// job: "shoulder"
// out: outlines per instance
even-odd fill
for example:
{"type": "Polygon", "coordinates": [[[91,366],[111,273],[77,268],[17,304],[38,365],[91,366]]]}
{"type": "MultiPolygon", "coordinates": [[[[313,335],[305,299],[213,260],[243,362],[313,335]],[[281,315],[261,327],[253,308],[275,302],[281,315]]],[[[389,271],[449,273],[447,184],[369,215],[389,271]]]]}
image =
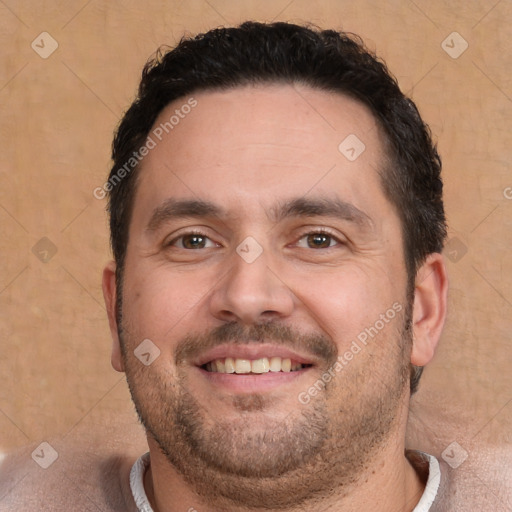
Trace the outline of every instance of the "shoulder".
{"type": "Polygon", "coordinates": [[[474,510],[492,510],[496,512],[503,512],[512,510],[512,447],[474,447],[470,454],[454,453],[455,449],[446,453],[445,458],[435,456],[412,450],[406,451],[406,456],[424,481],[429,481],[431,493],[434,485],[433,502],[428,510],[432,512],[448,512],[474,510]],[[428,474],[434,467],[436,475],[428,474]]]}
{"type": "Polygon", "coordinates": [[[93,449],[83,446],[77,441],[54,440],[49,443],[30,446],[4,457],[0,464],[0,510],[17,510],[36,511],[40,510],[57,511],[79,510],[84,512],[101,510],[108,511],[126,511],[135,510],[129,486],[129,472],[137,456],[108,449],[98,446],[93,449]]]}
{"type": "Polygon", "coordinates": [[[423,393],[422,397],[413,398],[408,427],[407,446],[435,456],[439,461],[441,472],[441,481],[436,500],[430,512],[481,510],[497,512],[512,511],[512,448],[509,425],[486,430],[475,437],[475,426],[487,424],[487,417],[478,417],[477,413],[432,393],[423,393]]]}
{"type": "Polygon", "coordinates": [[[449,464],[444,460],[440,459],[441,475],[441,485],[432,512],[439,512],[475,510],[492,510],[496,512],[503,512],[512,510],[512,447],[497,447],[488,446],[475,448],[468,452],[467,457],[458,467],[451,467],[457,464],[449,464]]]}

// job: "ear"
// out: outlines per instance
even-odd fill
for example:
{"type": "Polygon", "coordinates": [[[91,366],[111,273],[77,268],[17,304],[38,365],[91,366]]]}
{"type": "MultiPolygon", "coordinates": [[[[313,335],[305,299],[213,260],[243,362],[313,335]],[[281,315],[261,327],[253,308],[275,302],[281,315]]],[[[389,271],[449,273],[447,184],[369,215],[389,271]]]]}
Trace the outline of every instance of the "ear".
{"type": "Polygon", "coordinates": [[[103,271],[102,286],[104,299],[107,311],[112,339],[112,344],[111,363],[114,369],[119,372],[124,372],[124,368],[118,331],[116,312],[117,286],[116,285],[116,265],[114,261],[110,261],[105,267],[103,271]]]}
{"type": "Polygon", "coordinates": [[[425,262],[418,271],[416,277],[413,316],[413,327],[414,331],[413,346],[411,357],[411,363],[417,366],[425,366],[433,358],[445,321],[447,305],[448,279],[443,255],[439,253],[432,253],[427,258],[425,262]]]}

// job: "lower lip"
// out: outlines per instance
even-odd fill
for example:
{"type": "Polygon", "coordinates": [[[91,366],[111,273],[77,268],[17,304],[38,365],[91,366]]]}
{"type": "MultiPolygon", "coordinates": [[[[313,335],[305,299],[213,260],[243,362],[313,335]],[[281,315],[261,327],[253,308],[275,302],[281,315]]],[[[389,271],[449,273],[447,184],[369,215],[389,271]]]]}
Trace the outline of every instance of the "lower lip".
{"type": "Polygon", "coordinates": [[[201,374],[213,385],[218,386],[228,391],[236,393],[258,393],[272,390],[284,385],[294,382],[301,377],[311,369],[310,367],[291,372],[268,372],[260,374],[231,374],[215,372],[208,372],[202,368],[196,367],[201,374]]]}

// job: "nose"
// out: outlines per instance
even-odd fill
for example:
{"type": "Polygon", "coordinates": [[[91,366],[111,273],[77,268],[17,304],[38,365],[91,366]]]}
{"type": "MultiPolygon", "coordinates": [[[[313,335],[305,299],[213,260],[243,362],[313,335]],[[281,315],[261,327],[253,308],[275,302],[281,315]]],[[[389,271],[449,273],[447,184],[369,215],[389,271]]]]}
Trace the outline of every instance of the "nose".
{"type": "Polygon", "coordinates": [[[226,274],[220,281],[211,295],[210,304],[211,313],[215,318],[225,321],[235,321],[242,324],[251,325],[261,322],[286,318],[292,313],[294,306],[294,295],[292,291],[280,278],[276,270],[269,267],[269,260],[264,251],[255,261],[249,262],[245,260],[237,253],[233,254],[230,267],[226,274]]]}

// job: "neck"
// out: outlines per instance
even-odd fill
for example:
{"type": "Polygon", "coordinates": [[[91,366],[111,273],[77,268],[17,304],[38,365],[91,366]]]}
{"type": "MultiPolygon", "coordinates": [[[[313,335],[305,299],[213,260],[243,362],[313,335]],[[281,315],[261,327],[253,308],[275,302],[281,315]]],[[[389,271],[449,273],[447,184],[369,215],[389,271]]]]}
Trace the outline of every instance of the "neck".
{"type": "MultiPolygon", "coordinates": [[[[276,507],[275,512],[329,512],[371,510],[377,509],[382,512],[412,512],[424,491],[425,484],[405,456],[403,444],[390,444],[368,461],[367,470],[348,486],[334,489],[320,497],[317,495],[308,502],[303,502],[296,506],[276,507]]],[[[144,484],[148,498],[155,512],[174,512],[178,510],[214,512],[220,509],[231,512],[252,512],[258,509],[248,507],[241,503],[235,503],[225,498],[212,501],[205,496],[200,496],[169,463],[156,444],[152,439],[148,439],[151,456],[151,465],[145,475],[144,484]]]]}

